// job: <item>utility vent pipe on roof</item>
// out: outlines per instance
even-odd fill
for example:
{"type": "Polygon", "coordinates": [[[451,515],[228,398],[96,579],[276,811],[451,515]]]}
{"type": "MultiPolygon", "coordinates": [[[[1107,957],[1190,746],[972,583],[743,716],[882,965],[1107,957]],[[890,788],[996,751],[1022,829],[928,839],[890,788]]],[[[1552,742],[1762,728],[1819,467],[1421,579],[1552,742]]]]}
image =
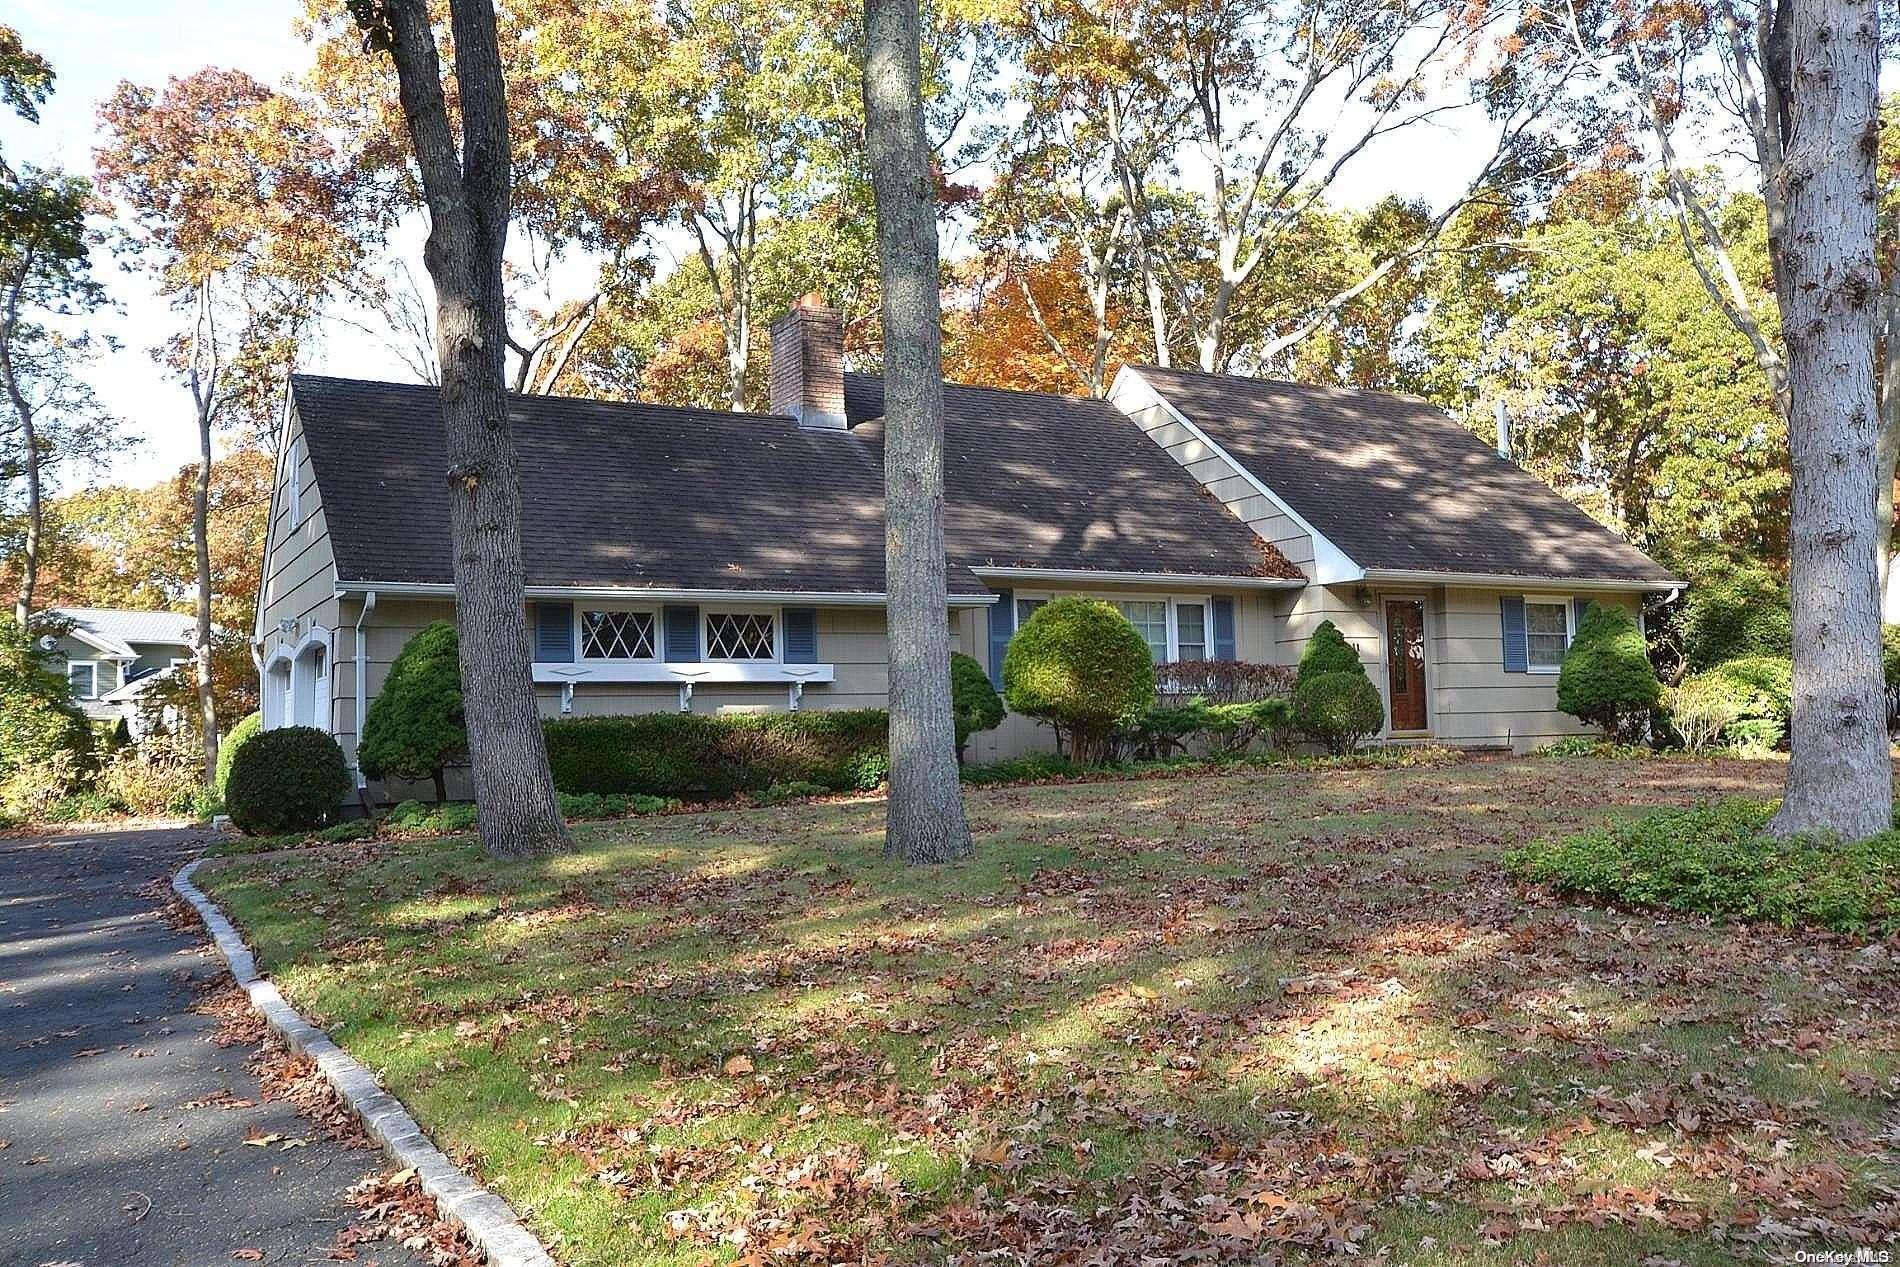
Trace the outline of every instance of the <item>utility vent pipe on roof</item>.
{"type": "Polygon", "coordinates": [[[814,291],[804,296],[794,308],[776,320],[770,327],[769,403],[772,413],[793,416],[803,428],[829,430],[846,429],[842,358],[842,319],[840,313],[827,305],[823,296],[814,291]]]}
{"type": "Polygon", "coordinates": [[[1512,425],[1508,407],[1503,399],[1498,399],[1495,405],[1496,429],[1496,450],[1500,457],[1514,462],[1512,425]]]}

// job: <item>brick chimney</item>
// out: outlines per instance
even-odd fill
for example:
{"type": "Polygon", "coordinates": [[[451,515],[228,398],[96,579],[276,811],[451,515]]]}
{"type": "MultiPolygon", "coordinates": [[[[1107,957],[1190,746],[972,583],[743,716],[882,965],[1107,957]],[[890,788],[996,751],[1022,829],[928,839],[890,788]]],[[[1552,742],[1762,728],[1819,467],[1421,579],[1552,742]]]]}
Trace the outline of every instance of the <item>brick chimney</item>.
{"type": "Polygon", "coordinates": [[[842,320],[839,311],[829,307],[820,293],[812,292],[803,297],[795,307],[772,323],[770,330],[769,400],[771,412],[793,416],[803,428],[841,430],[846,428],[842,358],[842,320]]]}

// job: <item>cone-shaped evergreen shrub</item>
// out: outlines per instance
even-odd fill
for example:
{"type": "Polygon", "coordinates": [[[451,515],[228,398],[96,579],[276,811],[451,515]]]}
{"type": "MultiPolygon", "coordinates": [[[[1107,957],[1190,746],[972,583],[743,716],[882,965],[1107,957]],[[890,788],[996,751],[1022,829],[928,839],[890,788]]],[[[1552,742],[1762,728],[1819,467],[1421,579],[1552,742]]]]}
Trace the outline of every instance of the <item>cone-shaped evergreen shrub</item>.
{"type": "Polygon", "coordinates": [[[950,662],[952,709],[958,760],[962,762],[968,738],[974,734],[992,729],[1001,723],[1005,715],[1004,705],[982,664],[970,656],[958,652],[952,654],[950,662]]]}
{"type": "Polygon", "coordinates": [[[1646,642],[1631,612],[1617,604],[1594,603],[1589,605],[1561,666],[1557,690],[1558,708],[1600,728],[1613,739],[1636,733],[1640,722],[1660,702],[1661,687],[1648,657],[1646,642]]]}
{"type": "Polygon", "coordinates": [[[1384,721],[1383,703],[1358,654],[1331,620],[1324,620],[1315,630],[1301,656],[1292,698],[1293,724],[1308,740],[1324,745],[1330,752],[1343,755],[1352,752],[1365,737],[1377,733],[1384,721]]]}
{"type": "Polygon", "coordinates": [[[438,803],[445,799],[443,767],[465,760],[468,750],[459,668],[457,635],[452,623],[445,620],[431,623],[411,638],[399,653],[380,692],[369,708],[357,756],[362,770],[369,778],[432,779],[438,803]]]}
{"type": "Polygon", "coordinates": [[[1115,727],[1153,704],[1156,692],[1154,665],[1145,639],[1115,607],[1102,601],[1071,597],[1058,599],[1038,608],[1014,635],[1003,664],[1004,696],[1011,711],[1049,721],[1068,739],[1075,761],[1097,765],[1105,759],[1115,727]]]}
{"type": "Polygon", "coordinates": [[[1301,655],[1296,684],[1320,673],[1346,671],[1365,676],[1364,668],[1358,654],[1331,620],[1322,620],[1309,640],[1301,655]]]}

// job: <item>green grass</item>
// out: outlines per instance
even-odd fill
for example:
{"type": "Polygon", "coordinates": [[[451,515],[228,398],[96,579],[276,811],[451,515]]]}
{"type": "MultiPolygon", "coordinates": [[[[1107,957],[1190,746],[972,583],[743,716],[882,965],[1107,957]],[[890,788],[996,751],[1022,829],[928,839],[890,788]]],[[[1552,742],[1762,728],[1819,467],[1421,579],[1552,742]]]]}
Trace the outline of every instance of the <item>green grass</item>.
{"type": "Polygon", "coordinates": [[[1762,1262],[1800,1245],[1846,1247],[1892,1226],[1895,1167],[1879,1148],[1900,1069],[1900,978],[1890,964],[1820,937],[1561,905],[1503,871],[1508,848],[1664,805],[1773,790],[1776,765],[1577,760],[1401,768],[1273,769],[971,791],[978,856],[947,868],[906,869],[881,858],[882,805],[866,801],[664,816],[577,828],[574,854],[531,863],[494,863],[469,839],[379,843],[375,856],[232,861],[201,879],[234,914],[285,991],[379,1073],[440,1141],[511,1198],[568,1264],[892,1261],[921,1264],[974,1256],[1242,1261],[1255,1254],[1329,1263],[1344,1246],[1414,1264],[1762,1262]],[[1806,1239],[1749,1239],[1764,1217],[1806,1239]]]}

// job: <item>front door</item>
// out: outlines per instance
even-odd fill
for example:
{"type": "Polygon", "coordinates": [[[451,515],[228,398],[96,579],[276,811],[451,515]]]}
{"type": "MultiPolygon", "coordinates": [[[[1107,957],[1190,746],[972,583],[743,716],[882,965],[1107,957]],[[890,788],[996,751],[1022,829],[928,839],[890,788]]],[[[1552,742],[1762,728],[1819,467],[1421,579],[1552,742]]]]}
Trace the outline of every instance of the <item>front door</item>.
{"type": "Polygon", "coordinates": [[[1424,648],[1424,601],[1419,599],[1387,600],[1385,605],[1391,730],[1398,732],[1427,730],[1427,717],[1424,648]]]}

